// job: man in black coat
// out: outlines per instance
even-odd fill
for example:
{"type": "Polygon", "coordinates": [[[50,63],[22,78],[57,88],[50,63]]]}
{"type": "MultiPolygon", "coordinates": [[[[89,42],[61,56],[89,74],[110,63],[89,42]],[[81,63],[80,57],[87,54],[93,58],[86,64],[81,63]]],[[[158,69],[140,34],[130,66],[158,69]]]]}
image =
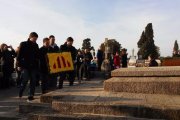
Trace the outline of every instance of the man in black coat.
{"type": "MultiPolygon", "coordinates": [[[[55,44],[55,40],[56,40],[54,35],[50,35],[49,38],[50,42],[50,46],[52,49],[52,53],[59,53],[59,49],[60,50],[56,43],[55,44]]],[[[49,84],[49,88],[53,90],[56,89],[57,85],[57,80],[58,74],[52,74],[49,76],[51,80],[50,80],[49,84]]]]}
{"type": "MultiPolygon", "coordinates": [[[[72,37],[68,37],[65,44],[60,46],[60,52],[70,52],[72,57],[73,62],[76,60],[77,52],[76,48],[71,45],[73,45],[73,41],[74,41],[72,37]]],[[[73,86],[75,78],[75,70],[72,71],[65,72],[61,72],[60,74],[59,87],[59,89],[63,88],[63,82],[66,78],[67,76],[68,78],[70,87],[71,86],[73,86]]]]}
{"type": "Polygon", "coordinates": [[[20,45],[19,52],[17,56],[17,60],[18,70],[21,70],[22,72],[22,82],[20,87],[19,96],[21,98],[28,82],[29,79],[30,81],[30,85],[29,90],[28,101],[30,101],[34,99],[35,88],[37,79],[37,76],[39,68],[39,48],[37,43],[36,42],[38,38],[38,34],[34,32],[31,32],[27,41],[21,43],[20,45]]]}
{"type": "Polygon", "coordinates": [[[41,82],[42,92],[43,94],[48,92],[49,88],[50,79],[49,75],[49,71],[48,62],[47,54],[53,52],[53,48],[51,47],[49,42],[49,38],[44,38],[43,41],[43,45],[40,49],[40,68],[41,78],[41,82]]]}

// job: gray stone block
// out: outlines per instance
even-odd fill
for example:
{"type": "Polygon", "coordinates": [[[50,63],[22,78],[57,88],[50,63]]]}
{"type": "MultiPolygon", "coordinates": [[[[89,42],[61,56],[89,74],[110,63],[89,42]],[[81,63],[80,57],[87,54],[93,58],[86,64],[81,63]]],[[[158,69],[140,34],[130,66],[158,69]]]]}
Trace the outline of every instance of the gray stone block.
{"type": "Polygon", "coordinates": [[[168,94],[172,95],[172,94],[176,95],[180,95],[180,77],[115,77],[105,81],[104,84],[104,90],[110,92],[121,92],[138,93],[155,94],[168,94]]]}
{"type": "Polygon", "coordinates": [[[175,120],[179,120],[180,116],[180,109],[164,108],[158,107],[160,108],[152,107],[149,106],[149,107],[141,105],[136,105],[118,104],[114,104],[108,103],[110,104],[104,103],[92,103],[94,102],[89,103],[83,102],[85,103],[69,102],[60,102],[56,101],[52,103],[52,108],[57,112],[60,114],[68,115],[72,115],[76,113],[81,114],[86,113],[93,114],[97,114],[111,116],[111,115],[120,116],[134,117],[139,118],[160,119],[175,120]]]}
{"type": "Polygon", "coordinates": [[[131,68],[122,68],[112,71],[111,74],[112,77],[167,77],[180,76],[180,66],[176,66],[178,67],[147,67],[131,68]]]}

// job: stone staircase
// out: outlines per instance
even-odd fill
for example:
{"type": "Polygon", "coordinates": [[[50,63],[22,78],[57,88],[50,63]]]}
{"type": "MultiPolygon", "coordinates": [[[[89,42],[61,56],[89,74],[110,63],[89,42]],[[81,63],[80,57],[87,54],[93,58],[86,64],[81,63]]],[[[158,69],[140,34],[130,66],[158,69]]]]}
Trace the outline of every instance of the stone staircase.
{"type": "Polygon", "coordinates": [[[28,120],[180,120],[180,67],[161,67],[159,68],[135,68],[119,69],[112,72],[112,78],[109,79],[103,82],[103,79],[94,79],[90,81],[84,81],[82,84],[71,87],[67,87],[63,89],[54,91],[50,93],[41,96],[40,99],[41,103],[35,104],[32,103],[22,104],[19,107],[19,113],[26,115],[28,120]]]}

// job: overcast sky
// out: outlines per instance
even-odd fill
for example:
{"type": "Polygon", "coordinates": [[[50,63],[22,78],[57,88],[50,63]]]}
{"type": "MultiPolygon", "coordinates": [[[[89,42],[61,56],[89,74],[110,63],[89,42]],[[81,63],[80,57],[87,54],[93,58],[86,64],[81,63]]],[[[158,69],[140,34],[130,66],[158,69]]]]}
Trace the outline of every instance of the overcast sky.
{"type": "Polygon", "coordinates": [[[26,40],[30,32],[34,31],[39,34],[38,44],[42,47],[42,38],[47,37],[52,34],[56,36],[56,41],[58,45],[63,44],[68,36],[72,36],[75,40],[74,46],[79,49],[82,45],[83,38],[92,38],[92,45],[97,49],[102,42],[107,38],[115,39],[123,45],[121,46],[128,49],[129,54],[131,54],[131,50],[134,48],[137,53],[137,43],[140,37],[142,32],[145,28],[148,23],[153,23],[154,35],[155,44],[160,47],[160,51],[162,56],[172,55],[172,51],[175,39],[177,39],[180,44],[180,0],[0,0],[0,43],[6,43],[15,47],[19,46],[19,43],[26,40]]]}

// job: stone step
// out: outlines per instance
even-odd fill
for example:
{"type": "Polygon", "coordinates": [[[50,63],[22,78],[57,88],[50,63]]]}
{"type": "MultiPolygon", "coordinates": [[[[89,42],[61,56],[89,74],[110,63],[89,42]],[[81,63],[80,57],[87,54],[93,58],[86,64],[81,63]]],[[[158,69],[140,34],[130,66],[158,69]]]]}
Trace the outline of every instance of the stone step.
{"type": "MultiPolygon", "coordinates": [[[[85,114],[68,115],[52,114],[34,114],[29,116],[28,120],[152,120],[152,119],[140,118],[129,117],[117,116],[113,116],[103,115],[87,114],[83,113],[85,114]]],[[[154,120],[160,120],[161,119],[153,119],[154,120]]],[[[161,120],[164,120],[162,118],[161,120]]]]}
{"type": "Polygon", "coordinates": [[[162,119],[175,120],[179,120],[180,118],[180,108],[175,109],[173,108],[156,107],[139,105],[138,104],[134,105],[126,104],[117,104],[115,103],[113,104],[109,102],[105,103],[106,102],[67,102],[55,101],[53,102],[52,103],[52,109],[60,114],[68,115],[72,115],[78,113],[88,113],[92,114],[111,115],[121,116],[136,117],[140,118],[157,119],[162,119]]]}
{"type": "Polygon", "coordinates": [[[180,77],[114,77],[110,79],[105,81],[104,84],[104,90],[110,92],[122,92],[137,93],[154,94],[165,94],[176,95],[180,95],[180,87],[179,89],[180,83],[180,77]]]}
{"type": "Polygon", "coordinates": [[[19,107],[19,113],[22,114],[36,113],[51,112],[52,111],[51,106],[50,104],[40,103],[23,103],[25,104],[20,104],[19,107]]]}
{"type": "Polygon", "coordinates": [[[117,69],[111,72],[111,76],[114,77],[171,77],[180,76],[180,66],[176,66],[178,67],[147,67],[131,68],[123,68],[117,69]]]}
{"type": "Polygon", "coordinates": [[[14,117],[1,117],[0,115],[0,120],[22,120],[20,118],[14,117]]]}

